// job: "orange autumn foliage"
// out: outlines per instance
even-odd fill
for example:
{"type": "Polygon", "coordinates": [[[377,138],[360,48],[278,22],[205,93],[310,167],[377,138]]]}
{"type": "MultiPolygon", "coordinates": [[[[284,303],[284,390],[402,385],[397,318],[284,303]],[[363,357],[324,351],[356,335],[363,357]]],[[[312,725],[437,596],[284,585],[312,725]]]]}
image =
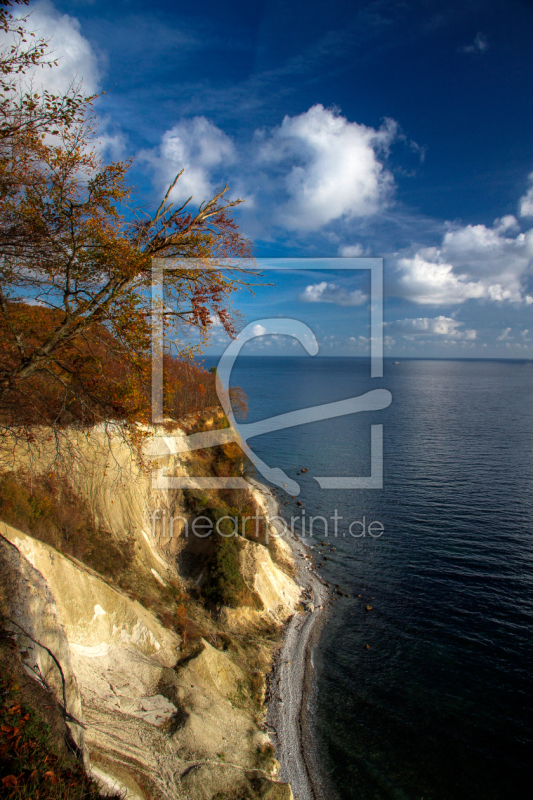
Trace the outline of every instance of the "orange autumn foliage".
{"type": "MultiPolygon", "coordinates": [[[[137,355],[123,346],[104,325],[95,323],[63,346],[45,368],[28,377],[12,394],[6,389],[0,396],[0,423],[7,428],[21,426],[29,429],[32,425],[62,426],[76,424],[93,425],[102,420],[141,421],[149,422],[151,417],[151,363],[142,353],[137,355]]],[[[164,414],[177,419],[220,407],[215,384],[215,375],[189,359],[178,359],[167,355],[164,359],[164,414]]],[[[58,324],[60,311],[18,302],[9,306],[10,317],[24,334],[28,347],[37,347],[43,330],[49,330],[58,324]]],[[[0,315],[0,369],[7,371],[18,362],[19,354],[0,315]]],[[[243,418],[247,411],[246,397],[240,387],[230,389],[234,412],[243,418]]]]}

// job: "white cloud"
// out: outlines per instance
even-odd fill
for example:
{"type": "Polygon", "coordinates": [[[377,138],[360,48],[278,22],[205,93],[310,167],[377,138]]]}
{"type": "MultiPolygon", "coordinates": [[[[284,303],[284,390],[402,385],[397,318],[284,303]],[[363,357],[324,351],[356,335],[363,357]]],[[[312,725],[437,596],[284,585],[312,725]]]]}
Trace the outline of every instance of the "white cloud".
{"type": "MultiPolygon", "coordinates": [[[[67,14],[60,13],[49,0],[42,0],[28,9],[21,9],[16,16],[20,19],[27,16],[26,31],[35,33],[35,38],[27,36],[28,40],[33,42],[43,39],[48,43],[48,53],[45,58],[57,61],[57,65],[30,68],[25,75],[24,82],[26,86],[36,92],[48,91],[57,95],[65,94],[73,86],[86,96],[97,94],[100,90],[102,72],[101,61],[91,44],[81,33],[81,25],[78,19],[67,14]]],[[[99,118],[99,133],[92,142],[92,146],[101,157],[119,160],[123,158],[126,150],[127,138],[117,125],[108,118],[99,118]]],[[[13,39],[0,31],[0,47],[11,44],[13,39]]],[[[53,141],[53,137],[49,136],[47,141],[53,141]]]]}
{"type": "Polygon", "coordinates": [[[261,165],[277,169],[289,199],[279,208],[278,223],[290,230],[313,230],[343,217],[365,217],[375,214],[387,204],[393,188],[393,179],[380,160],[377,154],[386,154],[391,143],[397,134],[397,124],[390,120],[378,130],[348,120],[335,111],[317,104],[304,113],[293,117],[286,116],[280,126],[267,138],[260,141],[259,160],[261,165]]]}
{"type": "MultiPolygon", "coordinates": [[[[351,336],[346,339],[334,337],[325,337],[325,340],[329,338],[334,340],[328,345],[334,349],[342,349],[345,347],[352,351],[355,349],[362,351],[367,352],[372,338],[362,335],[357,336],[359,337],[351,336]]],[[[394,345],[396,341],[391,335],[385,335],[383,338],[383,343],[384,347],[388,348],[394,345]]]]}
{"type": "Polygon", "coordinates": [[[460,52],[469,53],[478,53],[485,52],[489,46],[487,38],[482,32],[478,32],[474,39],[473,43],[469,45],[459,48],[460,52]]]}
{"type": "MultiPolygon", "coordinates": [[[[257,130],[251,141],[240,143],[238,154],[233,140],[203,115],[181,120],[164,134],[158,147],[140,154],[138,159],[150,165],[158,190],[164,190],[181,168],[185,171],[172,195],[172,200],[183,201],[193,194],[198,202],[213,193],[216,177],[229,180],[240,196],[248,200],[243,213],[252,215],[247,220],[263,232],[271,226],[302,232],[321,228],[336,220],[372,216],[389,204],[394,186],[393,176],[382,164],[392,142],[398,135],[398,124],[388,119],[379,130],[348,120],[335,111],[317,105],[295,117],[286,116],[277,128],[257,130]],[[238,171],[232,167],[238,161],[238,171]]],[[[363,251],[359,244],[346,249],[345,255],[361,255],[363,251]]]]}
{"type": "Polygon", "coordinates": [[[171,194],[171,201],[184,202],[192,195],[198,203],[211,198],[215,188],[212,182],[212,172],[222,165],[226,166],[235,160],[235,149],[232,141],[224,132],[203,116],[198,116],[193,118],[182,120],[164,134],[159,147],[152,151],[145,151],[138,156],[141,161],[148,162],[154,171],[156,183],[161,191],[165,191],[181,169],[185,170],[171,194]]]}
{"type": "Polygon", "coordinates": [[[102,158],[108,158],[112,161],[118,161],[124,158],[128,140],[126,136],[107,116],[99,120],[98,134],[93,143],[95,150],[99,153],[102,158]]]}
{"type": "MultiPolygon", "coordinates": [[[[255,337],[259,337],[265,334],[266,332],[266,328],[260,324],[257,324],[252,328],[252,332],[255,337]]],[[[268,343],[270,344],[270,340],[268,343]]]]}
{"type": "Polygon", "coordinates": [[[483,225],[470,225],[450,230],[444,236],[440,246],[421,248],[416,252],[397,258],[397,267],[399,272],[398,287],[401,294],[419,304],[434,305],[460,304],[470,299],[485,299],[494,301],[529,302],[524,288],[525,278],[531,270],[533,258],[533,230],[520,234],[515,217],[510,215],[496,221],[491,229],[483,225]]]}
{"type": "Polygon", "coordinates": [[[341,257],[358,257],[363,255],[364,250],[361,244],[356,244],[340,247],[339,253],[341,257]]]}
{"type": "MultiPolygon", "coordinates": [[[[49,41],[52,57],[58,61],[58,67],[36,67],[28,72],[28,77],[33,79],[35,88],[42,88],[56,94],[64,93],[72,83],[83,81],[83,94],[90,95],[97,93],[100,87],[101,72],[97,57],[89,41],[82,35],[80,22],[74,17],[59,12],[49,0],[43,0],[30,8],[30,14],[27,24],[27,29],[36,33],[36,37],[49,41]]],[[[27,10],[23,9],[17,16],[26,16],[27,10]]]]}
{"type": "Polygon", "coordinates": [[[503,330],[501,335],[497,337],[497,341],[503,341],[512,340],[514,337],[510,335],[512,329],[509,327],[503,330]]]}
{"type": "Polygon", "coordinates": [[[336,284],[324,282],[316,284],[308,285],[299,297],[300,301],[310,303],[331,303],[343,306],[361,306],[367,301],[368,296],[358,289],[350,292],[336,284]]]}
{"type": "Polygon", "coordinates": [[[461,339],[472,340],[476,338],[477,332],[471,329],[461,330],[464,323],[453,318],[440,315],[433,318],[424,317],[416,318],[408,318],[388,324],[388,329],[394,332],[401,334],[406,338],[411,340],[420,335],[429,335],[444,336],[454,339],[461,339]]]}
{"type": "Polygon", "coordinates": [[[526,194],[520,199],[519,204],[519,213],[521,217],[526,217],[533,216],[533,173],[529,174],[528,178],[531,184],[526,194]]]}
{"type": "Polygon", "coordinates": [[[222,328],[222,323],[219,316],[216,314],[211,313],[209,318],[210,324],[213,327],[218,328],[222,328]]]}

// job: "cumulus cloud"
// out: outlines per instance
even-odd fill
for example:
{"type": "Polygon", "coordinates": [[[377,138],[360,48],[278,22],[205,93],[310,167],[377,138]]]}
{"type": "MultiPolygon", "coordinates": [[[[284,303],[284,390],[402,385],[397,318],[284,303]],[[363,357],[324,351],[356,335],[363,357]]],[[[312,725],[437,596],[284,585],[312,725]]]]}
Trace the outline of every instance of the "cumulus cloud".
{"type": "MultiPolygon", "coordinates": [[[[81,25],[78,19],[68,14],[61,14],[49,0],[43,0],[27,9],[21,9],[17,18],[28,17],[25,26],[27,31],[35,33],[35,39],[31,37],[32,42],[42,39],[48,43],[49,58],[57,61],[57,66],[31,67],[27,72],[24,79],[26,86],[36,92],[48,91],[57,95],[65,94],[73,85],[85,95],[97,94],[100,90],[102,73],[101,60],[89,41],[81,34],[81,25]]],[[[127,138],[116,123],[107,117],[99,118],[99,132],[92,144],[97,152],[104,158],[119,160],[124,157],[127,143],[127,138]]],[[[14,39],[0,31],[0,46],[9,46],[14,39]]]]}
{"type": "Polygon", "coordinates": [[[236,156],[232,140],[219,128],[202,115],[182,120],[164,134],[158,149],[141,153],[138,159],[150,165],[154,173],[158,188],[163,191],[167,188],[181,169],[185,170],[171,193],[171,199],[176,202],[183,202],[192,196],[199,202],[207,199],[214,193],[213,174],[222,165],[226,166],[234,161],[236,156]]]}
{"type": "MultiPolygon", "coordinates": [[[[28,31],[34,31],[37,37],[48,41],[54,59],[58,60],[58,66],[51,69],[47,67],[36,67],[28,72],[28,78],[33,80],[35,88],[42,88],[56,94],[64,93],[72,83],[83,81],[83,93],[89,95],[97,93],[100,87],[101,71],[97,56],[88,40],[82,35],[80,22],[74,17],[59,12],[49,0],[43,0],[30,8],[30,15],[26,26],[28,31]]],[[[19,16],[26,16],[27,9],[23,9],[19,16]]]]}
{"type": "MultiPolygon", "coordinates": [[[[348,337],[348,339],[332,337],[326,337],[334,340],[328,345],[332,348],[335,348],[339,346],[343,347],[345,343],[351,350],[356,349],[367,351],[371,341],[371,338],[360,334],[358,337],[352,336],[348,337]]],[[[390,335],[385,335],[383,338],[383,345],[386,349],[392,347],[397,341],[390,335]]]]}
{"type": "Polygon", "coordinates": [[[342,246],[339,250],[340,257],[358,257],[363,255],[364,249],[361,244],[357,244],[353,245],[342,246]]]}
{"type": "Polygon", "coordinates": [[[310,303],[331,303],[343,306],[361,306],[368,300],[368,296],[358,289],[350,292],[343,287],[336,284],[324,281],[317,284],[308,285],[299,297],[300,301],[310,303]]]}
{"type": "Polygon", "coordinates": [[[213,327],[218,328],[222,328],[222,323],[218,315],[212,313],[209,318],[210,324],[213,327]]]}
{"type": "MultiPolygon", "coordinates": [[[[171,198],[185,201],[192,193],[198,200],[207,197],[223,176],[248,201],[244,210],[259,227],[267,225],[302,232],[323,228],[334,221],[372,216],[383,210],[390,201],[394,187],[393,177],[383,164],[391,144],[399,136],[396,122],[388,119],[379,130],[349,120],[333,110],[317,105],[294,117],[286,116],[280,125],[272,129],[257,130],[251,140],[239,143],[238,152],[233,140],[204,116],[181,120],[163,135],[159,146],[140,155],[140,160],[150,164],[158,190],[165,188],[181,168],[186,169],[171,198]]],[[[358,255],[363,252],[359,245],[353,245],[349,254],[358,255]]]]}
{"type": "Polygon", "coordinates": [[[469,53],[481,53],[487,50],[489,46],[487,38],[482,32],[478,32],[474,39],[473,43],[469,45],[459,48],[460,52],[469,53]]]}
{"type": "Polygon", "coordinates": [[[498,342],[499,341],[505,341],[512,340],[514,337],[510,335],[512,329],[509,327],[503,330],[501,335],[497,337],[498,342]]]}
{"type": "Polygon", "coordinates": [[[278,221],[286,229],[306,231],[321,227],[340,218],[366,217],[375,214],[388,203],[393,187],[393,178],[380,159],[388,150],[397,133],[397,125],[390,119],[378,130],[348,120],[335,111],[318,104],[298,116],[286,116],[280,126],[260,141],[258,158],[261,166],[275,168],[280,175],[288,200],[279,208],[278,221]]]}
{"type": "Polygon", "coordinates": [[[469,225],[449,230],[444,236],[440,246],[421,248],[412,253],[398,257],[396,262],[399,274],[398,283],[399,293],[418,304],[435,305],[459,304],[471,299],[484,299],[499,302],[532,302],[533,298],[525,291],[525,278],[531,270],[533,259],[533,230],[520,234],[516,219],[510,215],[495,221],[493,228],[482,225],[469,225]]]}
{"type": "Polygon", "coordinates": [[[416,336],[423,335],[427,336],[429,335],[442,336],[454,339],[461,339],[472,340],[476,338],[477,332],[472,329],[462,330],[464,323],[453,318],[440,315],[433,318],[424,317],[416,318],[408,318],[388,324],[388,329],[393,332],[404,335],[404,338],[412,339],[416,336]]]}
{"type": "Polygon", "coordinates": [[[93,145],[96,151],[104,158],[108,158],[113,161],[118,161],[124,158],[126,151],[128,141],[127,137],[121,129],[108,117],[104,117],[99,120],[98,136],[93,140],[93,145]]]}
{"type": "Polygon", "coordinates": [[[270,333],[265,336],[263,334],[267,333],[264,327],[258,324],[252,329],[257,338],[249,341],[246,346],[247,352],[260,352],[267,349],[275,354],[290,354],[296,348],[302,349],[301,343],[292,337],[282,334],[274,334],[270,333]]]}
{"type": "Polygon", "coordinates": [[[531,184],[526,194],[520,199],[519,204],[519,213],[521,217],[529,217],[533,216],[533,172],[528,177],[530,184],[531,184]]]}

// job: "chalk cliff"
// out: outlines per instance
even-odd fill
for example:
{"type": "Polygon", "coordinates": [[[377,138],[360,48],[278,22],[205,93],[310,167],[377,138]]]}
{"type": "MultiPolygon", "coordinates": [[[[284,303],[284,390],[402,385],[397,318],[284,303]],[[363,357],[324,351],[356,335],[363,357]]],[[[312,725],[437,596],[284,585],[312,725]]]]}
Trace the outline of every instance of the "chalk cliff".
{"type": "MultiPolygon", "coordinates": [[[[276,782],[277,766],[263,723],[264,674],[279,637],[280,627],[296,610],[300,591],[291,576],[291,554],[286,544],[275,540],[268,545],[242,538],[239,554],[239,571],[250,599],[244,607],[212,607],[196,625],[195,635],[179,634],[176,625],[165,624],[164,603],[171,605],[171,592],[202,584],[193,578],[207,560],[206,551],[191,551],[182,526],[154,525],[154,508],[182,521],[191,515],[185,492],[153,489],[149,467],[164,468],[167,475],[185,475],[198,466],[194,452],[176,454],[172,439],[185,436],[181,430],[153,429],[144,444],[147,461],[143,466],[117,432],[93,429],[90,436],[72,431],[59,461],[54,444],[41,437],[37,457],[35,447],[18,454],[16,468],[63,475],[75,493],[89,505],[97,521],[120,548],[128,544],[132,557],[128,563],[128,580],[122,587],[72,556],[0,521],[0,598],[7,625],[26,648],[26,669],[41,680],[66,708],[68,726],[89,771],[111,791],[122,791],[127,798],[166,800],[208,800],[237,797],[289,800],[293,795],[288,785],[276,782]],[[248,662],[253,649],[256,669],[250,673],[248,662]]],[[[264,508],[261,493],[251,486],[249,493],[258,508],[264,508]]]]}

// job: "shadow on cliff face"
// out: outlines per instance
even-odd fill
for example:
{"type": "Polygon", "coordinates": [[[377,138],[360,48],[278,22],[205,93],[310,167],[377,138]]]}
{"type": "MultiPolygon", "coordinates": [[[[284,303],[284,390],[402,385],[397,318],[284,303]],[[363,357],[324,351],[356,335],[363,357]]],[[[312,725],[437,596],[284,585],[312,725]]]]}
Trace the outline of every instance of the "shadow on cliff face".
{"type": "Polygon", "coordinates": [[[190,591],[203,601],[208,609],[213,610],[222,606],[237,608],[245,606],[259,610],[263,608],[261,601],[249,587],[243,578],[241,564],[241,553],[245,547],[246,539],[239,533],[242,529],[242,518],[237,508],[207,507],[192,519],[192,525],[188,526],[188,533],[177,559],[180,573],[194,584],[190,591]],[[194,529],[191,533],[189,527],[194,529]]]}
{"type": "MultiPolygon", "coordinates": [[[[182,536],[182,545],[177,557],[177,563],[180,575],[185,579],[193,582],[198,588],[206,577],[211,562],[215,554],[216,546],[216,535],[205,536],[196,534],[188,530],[186,535],[182,536]]],[[[198,519],[198,531],[202,523],[202,517],[207,515],[209,508],[199,514],[192,514],[189,526],[190,530],[194,522],[198,519]]]]}

